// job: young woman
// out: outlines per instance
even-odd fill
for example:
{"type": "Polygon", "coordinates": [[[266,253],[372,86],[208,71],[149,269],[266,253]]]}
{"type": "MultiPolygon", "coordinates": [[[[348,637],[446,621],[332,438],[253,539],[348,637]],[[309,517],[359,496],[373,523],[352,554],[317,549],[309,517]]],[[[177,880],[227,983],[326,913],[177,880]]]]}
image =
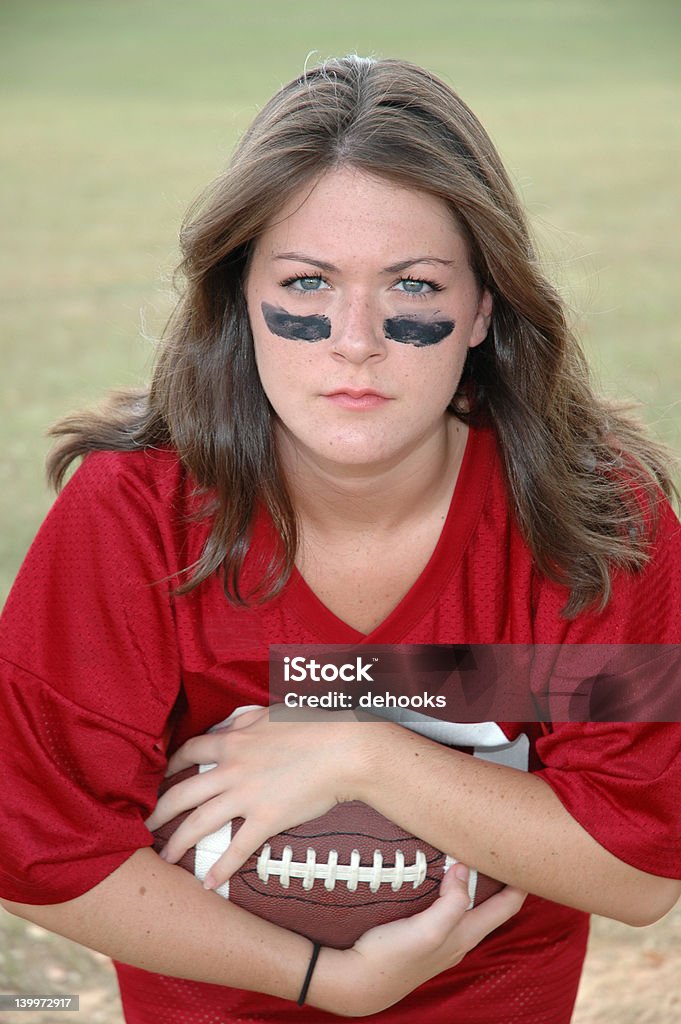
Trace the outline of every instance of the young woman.
{"type": "Polygon", "coordinates": [[[539,270],[523,214],[490,139],[462,101],[432,75],[401,61],[330,60],[285,87],[264,108],[182,232],[187,288],[162,346],[149,392],[117,394],[107,409],[64,420],[49,468],[57,485],[76,456],[86,457],[54,505],[16,581],[3,618],[5,824],[0,889],[9,910],[115,957],[129,1022],[325,1021],[330,1013],[403,1022],[564,1024],[570,1017],[585,947],[589,911],[644,925],[667,912],[681,892],[681,815],[674,789],[681,783],[681,726],[638,723],[490,723],[457,733],[456,747],[479,745],[479,758],[389,721],[271,722],[267,709],[241,714],[225,733],[201,735],[239,707],[267,704],[268,652],[271,644],[677,644],[681,601],[681,531],[664,495],[672,490],[664,456],[630,421],[595,397],[559,299],[539,270]],[[400,825],[510,887],[468,913],[464,867],[448,872],[435,906],[420,916],[370,931],[349,950],[322,949],[306,987],[306,1007],[296,1005],[311,957],[311,943],[222,901],[173,864],[184,848],[234,815],[246,818],[237,843],[206,881],[213,889],[270,835],[352,798],[362,800],[400,825]],[[218,763],[214,770],[170,790],[149,819],[169,757],[171,772],[193,763],[218,763]],[[198,807],[159,858],[152,850],[149,830],[186,807],[198,807]]]}

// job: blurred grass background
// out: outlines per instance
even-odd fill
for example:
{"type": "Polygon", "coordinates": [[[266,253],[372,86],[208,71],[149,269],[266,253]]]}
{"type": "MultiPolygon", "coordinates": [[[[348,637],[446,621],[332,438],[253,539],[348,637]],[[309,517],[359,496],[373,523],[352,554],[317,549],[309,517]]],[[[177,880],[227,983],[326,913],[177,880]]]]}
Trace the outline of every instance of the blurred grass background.
{"type": "MultiPolygon", "coordinates": [[[[42,480],[46,426],[68,410],[96,401],[107,387],[145,380],[158,334],[172,305],[170,281],[177,258],[176,233],[188,203],[224,164],[235,140],[268,96],[310,59],[349,52],[404,57],[427,66],[458,90],[486,124],[524,197],[544,247],[550,272],[564,291],[599,377],[609,393],[640,401],[654,431],[681,452],[679,326],[681,251],[681,210],[678,204],[681,8],[677,0],[486,0],[485,4],[450,0],[343,0],[315,5],[279,0],[246,4],[220,0],[4,0],[0,5],[0,111],[4,156],[0,178],[0,222],[4,244],[0,253],[0,408],[4,441],[0,464],[0,602],[51,500],[42,480]]],[[[581,1004],[579,1021],[672,1022],[681,1009],[661,1010],[659,987],[650,979],[653,1001],[637,1003],[612,957],[606,966],[613,999],[581,1004]]],[[[596,923],[603,949],[618,950],[618,934],[630,949],[636,932],[596,923]]],[[[679,913],[654,931],[678,963],[679,913]]],[[[66,943],[56,939],[68,984],[86,983],[66,943]]],[[[12,921],[11,936],[25,925],[12,921]]]]}
{"type": "Polygon", "coordinates": [[[314,6],[282,0],[246,4],[216,0],[5,0],[0,6],[0,102],[4,147],[0,216],[4,241],[0,270],[0,405],[5,444],[0,466],[0,600],[4,596],[51,498],[42,481],[46,426],[61,414],[94,400],[109,386],[141,382],[149,370],[153,344],[171,307],[170,287],[179,222],[188,203],[225,163],[235,139],[268,96],[301,69],[309,52],[322,57],[351,51],[405,57],[435,70],[460,92],[487,125],[521,190],[548,254],[549,270],[565,291],[605,388],[644,403],[646,416],[660,436],[681,449],[678,342],[681,212],[678,205],[680,84],[678,70],[681,6],[676,0],[493,0],[482,3],[348,0],[314,6]]]}

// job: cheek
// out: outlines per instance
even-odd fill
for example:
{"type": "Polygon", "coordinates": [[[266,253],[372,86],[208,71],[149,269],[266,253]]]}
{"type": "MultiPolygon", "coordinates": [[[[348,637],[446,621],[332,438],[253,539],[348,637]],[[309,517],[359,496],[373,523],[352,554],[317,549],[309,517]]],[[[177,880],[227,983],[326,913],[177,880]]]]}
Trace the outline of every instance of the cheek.
{"type": "Polygon", "coordinates": [[[298,384],[306,378],[307,374],[306,368],[310,361],[312,346],[281,339],[272,335],[265,329],[254,336],[256,364],[262,385],[270,401],[274,405],[284,402],[294,393],[298,384]]]}
{"type": "Polygon", "coordinates": [[[268,393],[272,386],[276,385],[277,379],[285,375],[287,364],[283,350],[284,342],[275,342],[271,336],[255,336],[255,355],[256,363],[263,386],[268,393]]]}
{"type": "Polygon", "coordinates": [[[403,365],[404,379],[411,391],[420,393],[422,400],[432,403],[433,408],[444,409],[449,405],[457,389],[461,377],[468,347],[454,344],[454,339],[450,336],[441,343],[425,347],[416,348],[410,345],[398,346],[406,355],[403,365]]]}

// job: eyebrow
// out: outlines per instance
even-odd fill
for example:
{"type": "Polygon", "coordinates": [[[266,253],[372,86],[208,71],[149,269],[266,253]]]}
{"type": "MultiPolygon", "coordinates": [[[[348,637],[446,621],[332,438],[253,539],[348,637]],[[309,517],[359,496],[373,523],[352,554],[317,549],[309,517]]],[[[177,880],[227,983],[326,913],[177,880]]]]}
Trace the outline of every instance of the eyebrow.
{"type": "MultiPolygon", "coordinates": [[[[432,256],[421,256],[417,257],[411,257],[383,268],[385,273],[398,273],[418,264],[440,265],[447,267],[453,266],[455,261],[432,256]]],[[[296,252],[275,253],[274,259],[307,263],[315,266],[327,272],[338,272],[338,268],[333,264],[305,254],[296,252]]]]}
{"type": "Polygon", "coordinates": [[[282,253],[278,253],[273,256],[274,259],[308,263],[316,266],[328,272],[337,272],[338,268],[332,264],[314,257],[311,257],[302,253],[292,252],[286,252],[282,253]]]}
{"type": "Polygon", "coordinates": [[[440,265],[449,267],[454,264],[454,260],[446,260],[438,257],[428,256],[420,257],[410,258],[389,266],[385,268],[386,272],[397,273],[407,269],[412,266],[420,263],[424,263],[430,265],[440,265]]]}

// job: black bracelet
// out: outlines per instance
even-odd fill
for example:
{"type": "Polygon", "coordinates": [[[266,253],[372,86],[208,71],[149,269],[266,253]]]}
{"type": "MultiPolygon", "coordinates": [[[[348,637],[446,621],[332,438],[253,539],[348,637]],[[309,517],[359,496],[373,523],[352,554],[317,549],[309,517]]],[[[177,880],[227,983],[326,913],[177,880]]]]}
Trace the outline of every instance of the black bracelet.
{"type": "Polygon", "coordinates": [[[314,942],[311,956],[306,975],[296,1004],[301,1008],[304,1004],[311,981],[313,973],[321,948],[321,943],[314,942]]]}

